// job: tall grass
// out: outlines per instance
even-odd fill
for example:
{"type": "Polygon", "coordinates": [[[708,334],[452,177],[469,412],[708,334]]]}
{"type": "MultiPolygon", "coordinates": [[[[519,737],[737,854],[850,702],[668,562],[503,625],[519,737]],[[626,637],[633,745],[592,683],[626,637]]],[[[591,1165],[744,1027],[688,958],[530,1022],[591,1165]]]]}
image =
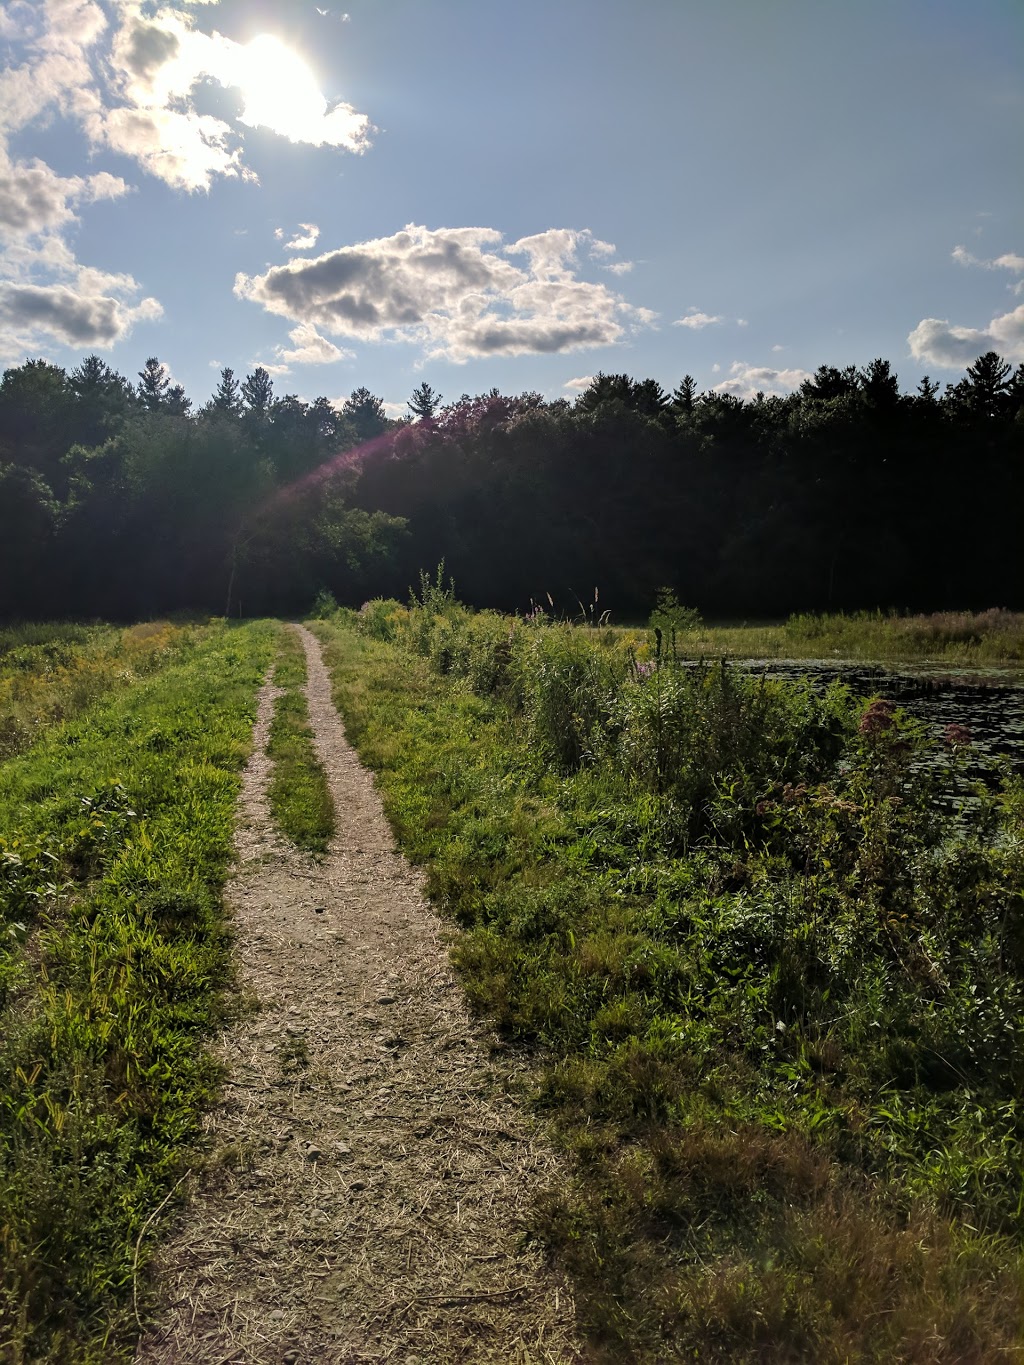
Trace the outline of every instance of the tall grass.
{"type": "MultiPolygon", "coordinates": [[[[46,730],[28,754],[0,765],[0,1231],[0,1355],[13,1361],[108,1361],[130,1355],[132,1290],[137,1245],[150,1216],[181,1175],[187,1146],[196,1134],[198,1108],[211,1094],[217,1076],[203,1049],[204,1037],[223,1009],[228,957],[219,893],[228,866],[239,770],[247,754],[257,687],[271,655],[273,627],[210,627],[192,635],[189,656],[100,700],[80,717],[46,730]]],[[[143,631],[149,641],[166,632],[143,631]]]]}
{"type": "Polygon", "coordinates": [[[336,828],[336,814],[325,771],[316,754],[304,688],[307,680],[305,657],[300,639],[293,630],[283,627],[279,631],[274,682],[282,691],[275,701],[268,748],[273,767],[268,796],[272,816],[284,835],[299,848],[316,855],[325,853],[336,828]]]}
{"type": "Polygon", "coordinates": [[[944,663],[961,666],[1024,665],[1024,613],[992,608],[983,612],[951,611],[917,615],[875,612],[796,615],[779,625],[698,626],[680,637],[679,652],[692,656],[724,654],[739,658],[844,658],[865,660],[944,663]]]}
{"type": "Polygon", "coordinates": [[[184,659],[204,636],[207,628],[156,621],[123,628],[98,624],[90,626],[62,623],[28,623],[0,629],[0,761],[25,751],[47,727],[73,717],[110,692],[123,691],[139,679],[155,673],[176,659],[184,659]]]}
{"type": "MultiPolygon", "coordinates": [[[[432,896],[463,929],[455,950],[469,998],[513,1038],[543,1047],[547,1060],[538,1097],[575,1160],[576,1182],[547,1199],[538,1226],[575,1276],[584,1316],[615,1359],[1009,1361],[1020,1339],[1024,970],[1024,791],[1009,778],[956,807],[936,801],[917,726],[885,702],[859,702],[837,685],[822,694],[744,676],[721,664],[677,668],[642,634],[550,627],[419,600],[367,605],[352,628],[340,621],[321,627],[346,723],[363,756],[377,769],[389,814],[407,850],[427,865],[432,896]]],[[[962,740],[952,737],[945,764],[966,763],[962,740]]]]}

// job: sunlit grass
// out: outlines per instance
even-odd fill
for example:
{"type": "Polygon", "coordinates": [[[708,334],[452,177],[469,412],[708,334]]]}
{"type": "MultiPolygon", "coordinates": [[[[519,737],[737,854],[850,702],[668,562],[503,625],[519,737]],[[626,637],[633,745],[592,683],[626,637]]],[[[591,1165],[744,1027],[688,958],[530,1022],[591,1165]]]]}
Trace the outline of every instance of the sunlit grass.
{"type": "Polygon", "coordinates": [[[273,683],[284,691],[275,700],[268,750],[274,766],[269,789],[269,799],[272,815],[284,835],[298,847],[313,854],[325,854],[336,827],[335,811],[325,771],[316,754],[305,694],[306,674],[305,657],[301,642],[294,631],[282,626],[279,633],[273,683]]]}
{"type": "MultiPolygon", "coordinates": [[[[188,1144],[196,1137],[199,1107],[212,1095],[218,1077],[203,1042],[223,1010],[229,975],[228,940],[219,897],[230,859],[239,774],[249,748],[256,690],[269,662],[275,633],[270,625],[206,627],[193,641],[189,657],[103,697],[75,720],[49,727],[27,754],[0,765],[0,1241],[0,1355],[13,1361],[114,1360],[130,1354],[135,1248],[146,1221],[183,1173],[188,1144]]],[[[139,661],[138,644],[174,640],[172,631],[148,627],[129,636],[124,659],[139,661]]],[[[155,1226],[139,1248],[144,1263],[155,1226]]]]}
{"type": "Polygon", "coordinates": [[[1021,1338],[1020,1101],[1024,947],[1017,911],[1024,886],[1023,793],[1012,785],[958,817],[932,800],[928,777],[911,766],[919,735],[889,708],[713,668],[674,670],[638,653],[641,637],[471,615],[433,588],[419,605],[367,604],[354,629],[341,618],[319,627],[348,734],[377,774],[388,814],[406,852],[426,866],[433,901],[463,929],[453,949],[470,1002],[542,1062],[538,1100],[572,1159],[575,1179],[546,1196],[535,1225],[573,1275],[583,1319],[613,1360],[1010,1360],[1021,1338]]]}
{"type": "Polygon", "coordinates": [[[140,678],[147,677],[177,659],[183,659],[208,633],[210,626],[173,624],[167,621],[155,621],[124,628],[100,624],[30,623],[0,629],[0,761],[26,750],[48,726],[72,718],[112,691],[123,691],[140,678]]]}
{"type": "Polygon", "coordinates": [[[707,624],[679,634],[676,648],[683,657],[724,655],[736,658],[838,658],[870,661],[933,662],[969,667],[973,665],[1024,665],[1024,613],[995,609],[983,612],[946,612],[912,615],[874,613],[799,615],[780,623],[707,624]]]}

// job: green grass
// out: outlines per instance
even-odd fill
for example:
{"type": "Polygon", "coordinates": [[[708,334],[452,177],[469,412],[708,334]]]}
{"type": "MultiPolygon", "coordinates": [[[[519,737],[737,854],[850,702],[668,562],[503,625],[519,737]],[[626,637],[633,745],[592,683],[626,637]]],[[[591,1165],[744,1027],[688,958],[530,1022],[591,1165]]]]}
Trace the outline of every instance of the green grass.
{"type": "Polygon", "coordinates": [[[657,670],[634,641],[590,630],[527,626],[436,598],[411,609],[379,602],[360,613],[361,635],[342,617],[318,627],[349,736],[377,775],[390,819],[406,852],[425,865],[434,902],[462,928],[454,952],[470,1002],[541,1061],[538,1103],[551,1118],[575,1170],[572,1183],[545,1196],[535,1227],[574,1278],[584,1325],[614,1361],[1008,1361],[1020,1358],[1021,1326],[1024,944],[1024,794],[1013,783],[955,814],[933,802],[929,777],[912,766],[922,740],[909,722],[849,697],[734,676],[729,669],[657,670]]]}
{"type": "Polygon", "coordinates": [[[136,681],[166,667],[173,660],[186,658],[207,629],[201,626],[180,626],[163,620],[123,628],[100,624],[30,623],[0,629],[0,761],[26,751],[49,726],[74,717],[105,695],[130,688],[136,681]]]}
{"type": "Polygon", "coordinates": [[[276,685],[284,690],[276,700],[267,751],[274,764],[269,793],[271,813],[282,833],[299,848],[313,854],[325,854],[336,829],[335,811],[325,772],[316,755],[304,689],[306,681],[305,657],[301,642],[293,630],[283,627],[279,631],[274,679],[276,685]]]}
{"type": "MultiPolygon", "coordinates": [[[[189,656],[92,704],[78,719],[48,728],[28,754],[0,765],[0,1243],[0,1357],[14,1361],[106,1361],[130,1358],[134,1321],[131,1307],[136,1246],[148,1219],[184,1172],[200,1109],[214,1092],[218,1076],[203,1047],[226,1006],[230,959],[220,893],[229,864],[239,773],[249,750],[256,692],[273,649],[274,627],[260,624],[242,627],[214,625],[195,632],[189,656]]],[[[154,1224],[140,1245],[142,1263],[156,1230],[154,1224]]]]}
{"type": "Polygon", "coordinates": [[[679,634],[676,647],[682,656],[725,655],[737,658],[833,658],[903,662],[932,662],[959,666],[1024,665],[1024,613],[994,609],[983,612],[943,612],[926,615],[901,615],[894,613],[800,615],[778,624],[705,625],[679,634]]]}

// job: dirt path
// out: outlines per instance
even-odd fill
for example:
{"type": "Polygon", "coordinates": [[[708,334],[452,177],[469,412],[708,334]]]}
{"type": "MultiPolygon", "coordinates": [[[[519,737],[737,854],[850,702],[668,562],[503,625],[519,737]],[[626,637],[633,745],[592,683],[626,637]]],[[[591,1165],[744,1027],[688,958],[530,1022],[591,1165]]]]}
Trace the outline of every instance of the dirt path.
{"type": "Polygon", "coordinates": [[[258,999],[260,1010],[224,1035],[218,1050],[229,1072],[222,1103],[207,1119],[210,1171],[153,1269],[163,1306],[137,1351],[137,1362],[423,1362],[568,1362],[582,1359],[573,1335],[573,1306],[565,1287],[547,1274],[536,1251],[520,1246],[522,1221],[533,1189],[556,1174],[551,1160],[504,1089],[514,1079],[506,1062],[491,1055],[489,1034],[469,1019],[453,976],[436,919],[423,900],[417,875],[396,850],[372,780],[343,736],[316,639],[303,629],[311,720],[338,812],[339,835],[320,864],[286,846],[272,831],[265,795],[269,764],[264,753],[275,693],[268,685],[261,695],[253,755],[244,776],[237,870],[227,892],[233,912],[240,986],[258,999]]]}

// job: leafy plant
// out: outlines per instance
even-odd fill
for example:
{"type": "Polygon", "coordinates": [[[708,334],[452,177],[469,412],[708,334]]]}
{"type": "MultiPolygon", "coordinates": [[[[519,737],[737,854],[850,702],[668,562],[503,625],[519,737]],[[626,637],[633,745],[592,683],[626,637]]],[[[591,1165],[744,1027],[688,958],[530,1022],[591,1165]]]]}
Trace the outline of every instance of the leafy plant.
{"type": "Polygon", "coordinates": [[[445,669],[437,668],[438,635],[412,625],[386,644],[332,624],[319,627],[350,736],[376,771],[391,821],[409,854],[427,865],[431,896],[462,929],[453,949],[469,999],[540,1064],[539,1099],[574,1162],[574,1179],[544,1199],[536,1225],[574,1277],[581,1315],[608,1354],[638,1360],[934,1359],[938,1339],[949,1360],[1008,1357],[1019,1338],[1021,1088],[1023,787],[1009,780],[944,801],[920,730],[890,703],[748,677],[723,664],[688,665],[641,656],[636,640],[558,625],[482,619],[446,605],[445,669]],[[501,678],[479,664],[504,646],[501,678]]]}

